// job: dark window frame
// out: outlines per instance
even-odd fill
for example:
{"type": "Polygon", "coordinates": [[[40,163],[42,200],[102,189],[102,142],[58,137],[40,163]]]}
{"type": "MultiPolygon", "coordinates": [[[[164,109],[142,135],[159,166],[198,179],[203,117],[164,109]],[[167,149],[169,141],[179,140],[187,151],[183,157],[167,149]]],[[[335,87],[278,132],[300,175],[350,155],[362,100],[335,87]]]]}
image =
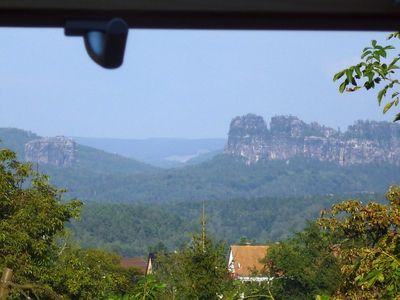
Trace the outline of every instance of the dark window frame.
{"type": "Polygon", "coordinates": [[[1,0],[0,5],[0,26],[15,27],[64,27],[66,20],[106,20],[116,17],[123,18],[131,28],[188,29],[272,29],[295,30],[360,30],[391,31],[400,30],[400,0],[84,0],[1,0]]]}

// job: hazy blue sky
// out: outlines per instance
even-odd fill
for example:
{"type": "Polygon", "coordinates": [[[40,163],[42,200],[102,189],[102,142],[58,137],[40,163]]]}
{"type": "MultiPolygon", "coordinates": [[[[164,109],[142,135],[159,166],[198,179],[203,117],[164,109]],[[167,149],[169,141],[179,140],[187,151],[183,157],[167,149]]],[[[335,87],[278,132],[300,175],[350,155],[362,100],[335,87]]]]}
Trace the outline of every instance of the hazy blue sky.
{"type": "Polygon", "coordinates": [[[33,131],[44,136],[61,135],[95,137],[139,138],[156,137],[226,137],[230,121],[233,117],[251,112],[264,116],[267,120],[272,116],[282,114],[296,115],[308,122],[315,121],[337,128],[344,129],[356,119],[392,120],[392,115],[383,115],[376,102],[376,92],[340,95],[332,79],[333,73],[358,60],[362,48],[375,38],[383,42],[387,33],[376,32],[369,33],[250,31],[180,31],[158,30],[130,30],[124,66],[116,70],[104,70],[91,61],[84,50],[83,42],[80,38],[64,37],[62,29],[0,29],[0,127],[16,127],[33,131]]]}

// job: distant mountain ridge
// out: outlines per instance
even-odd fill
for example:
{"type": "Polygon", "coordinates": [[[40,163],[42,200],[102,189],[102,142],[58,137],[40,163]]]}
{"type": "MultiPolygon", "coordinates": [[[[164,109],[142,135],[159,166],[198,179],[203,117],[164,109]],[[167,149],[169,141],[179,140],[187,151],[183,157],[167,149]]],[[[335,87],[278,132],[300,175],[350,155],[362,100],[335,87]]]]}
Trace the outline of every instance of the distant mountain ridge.
{"type": "Polygon", "coordinates": [[[105,152],[94,148],[81,145],[70,139],[62,136],[54,137],[41,137],[31,132],[19,129],[11,128],[0,128],[0,148],[9,148],[16,152],[19,160],[28,161],[33,163],[42,170],[52,170],[52,173],[73,172],[84,174],[112,174],[116,173],[123,174],[132,174],[153,172],[156,168],[138,161],[118,155],[105,152]]]}
{"type": "MultiPolygon", "coordinates": [[[[383,193],[390,184],[400,183],[400,170],[398,166],[387,161],[374,161],[351,165],[341,165],[335,161],[322,161],[317,158],[294,155],[287,159],[265,159],[261,157],[257,162],[248,164],[247,158],[241,155],[221,154],[212,157],[198,164],[188,165],[182,168],[164,169],[156,168],[129,158],[103,151],[76,143],[72,166],[59,166],[55,164],[36,163],[34,168],[50,176],[51,183],[68,190],[67,197],[75,197],[87,201],[138,203],[179,201],[218,200],[239,198],[246,199],[258,197],[292,197],[338,195],[359,193],[366,194],[375,192],[383,193]]],[[[37,145],[45,145],[49,141],[32,133],[15,129],[0,129],[0,146],[16,150],[20,159],[25,157],[25,146],[34,140],[42,141],[37,145]]],[[[253,141],[262,141],[262,139],[257,140],[257,134],[250,134],[248,127],[240,137],[253,141]]],[[[368,137],[371,133],[356,126],[358,135],[368,137]]],[[[386,143],[387,139],[382,133],[375,143],[386,143]]],[[[283,141],[287,140],[287,129],[282,129],[283,141]]],[[[237,143],[238,146],[255,145],[251,143],[237,143]]],[[[254,148],[244,148],[243,151],[249,149],[253,152],[254,148]]],[[[253,126],[257,133],[259,126],[253,126]]],[[[314,127],[300,127],[308,130],[314,127]]]]}
{"type": "Polygon", "coordinates": [[[304,149],[296,145],[310,136],[326,139],[335,138],[347,140],[373,141],[372,145],[382,145],[384,150],[393,146],[398,128],[374,122],[358,122],[347,132],[341,133],[326,127],[307,124],[291,116],[292,122],[287,122],[287,117],[276,123],[278,127],[268,128],[262,118],[255,116],[244,126],[231,127],[227,148],[234,145],[235,154],[206,153],[212,157],[195,165],[187,165],[183,168],[159,169],[120,155],[110,153],[77,143],[70,145],[67,138],[43,138],[31,132],[9,128],[0,128],[0,148],[9,148],[17,152],[19,160],[28,159],[34,161],[34,168],[48,175],[52,184],[68,190],[65,198],[78,198],[85,202],[81,221],[74,221],[68,225],[83,247],[100,247],[115,251],[122,255],[142,255],[148,252],[148,247],[156,245],[161,240],[172,250],[189,239],[188,233],[198,229],[197,221],[204,202],[209,218],[210,232],[233,243],[243,236],[262,242],[270,242],[287,237],[290,233],[303,227],[306,219],[314,219],[322,208],[326,208],[340,199],[358,197],[365,201],[375,198],[376,193],[384,193],[389,185],[400,183],[400,168],[387,160],[366,162],[358,164],[341,164],[336,161],[329,161],[290,152],[290,143],[294,142],[294,149],[304,149]],[[283,146],[276,148],[274,159],[259,156],[256,162],[248,163],[248,157],[256,157],[260,151],[257,145],[262,145],[264,135],[270,135],[272,130],[283,146]]]}
{"type": "Polygon", "coordinates": [[[26,143],[36,139],[41,138],[37,134],[33,133],[33,132],[15,128],[0,128],[0,148],[4,148],[3,147],[11,149],[16,152],[19,160],[25,160],[25,147],[26,143]]]}
{"type": "Polygon", "coordinates": [[[254,114],[233,118],[230,126],[227,145],[223,153],[233,156],[243,158],[247,164],[252,164],[262,160],[286,160],[296,156],[315,159],[320,161],[333,162],[343,166],[348,166],[357,164],[380,163],[387,163],[400,166],[400,125],[395,123],[370,121],[357,121],[343,133],[317,123],[308,124],[294,116],[277,116],[272,118],[268,128],[263,118],[254,114]]]}

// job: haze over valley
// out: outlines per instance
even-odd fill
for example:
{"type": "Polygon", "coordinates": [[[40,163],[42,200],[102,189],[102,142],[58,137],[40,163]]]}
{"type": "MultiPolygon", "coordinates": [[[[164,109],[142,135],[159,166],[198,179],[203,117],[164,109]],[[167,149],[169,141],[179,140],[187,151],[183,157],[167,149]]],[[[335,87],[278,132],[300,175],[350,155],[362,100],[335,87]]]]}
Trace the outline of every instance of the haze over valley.
{"type": "Polygon", "coordinates": [[[76,197],[86,202],[81,221],[75,221],[70,225],[81,244],[86,247],[102,247],[126,255],[145,254],[148,248],[161,242],[170,249],[177,247],[190,237],[189,232],[195,231],[202,203],[206,205],[211,233],[232,243],[243,237],[262,242],[279,240],[302,228],[308,219],[315,219],[321,210],[346,197],[355,196],[365,199],[376,198],[380,199],[389,185],[400,181],[399,162],[400,126],[389,122],[358,121],[343,132],[315,123],[308,124],[293,116],[275,116],[268,125],[261,116],[249,114],[232,119],[227,139],[159,139],[141,140],[101,139],[57,137],[41,137],[32,132],[9,128],[0,129],[1,146],[14,149],[22,160],[31,161],[36,169],[49,175],[51,182],[68,190],[64,197],[76,197]],[[180,157],[194,155],[191,159],[170,165],[161,162],[167,157],[180,157]],[[126,236],[124,232],[138,232],[133,236],[126,236]]]}
{"type": "MultiPolygon", "coordinates": [[[[3,28],[0,32],[2,42],[0,60],[0,274],[0,299],[10,291],[11,298],[54,299],[155,300],[329,299],[396,299],[400,292],[400,123],[399,102],[399,33],[331,31],[243,30],[181,30],[129,29],[123,66],[107,71],[89,59],[81,38],[66,37],[62,29],[3,28]]],[[[94,32],[83,33],[85,44],[104,39],[105,45],[126,35],[122,20],[99,21],[94,32]]],[[[373,6],[392,17],[397,7],[371,0],[363,7],[348,3],[332,10],[345,13],[368,10],[373,6]]],[[[87,28],[92,22],[67,22],[87,28]]],[[[319,23],[318,12],[310,12],[312,19],[319,23]]],[[[240,5],[233,0],[232,7],[236,12],[240,5]]],[[[350,21],[356,26],[358,18],[350,21]]]]}

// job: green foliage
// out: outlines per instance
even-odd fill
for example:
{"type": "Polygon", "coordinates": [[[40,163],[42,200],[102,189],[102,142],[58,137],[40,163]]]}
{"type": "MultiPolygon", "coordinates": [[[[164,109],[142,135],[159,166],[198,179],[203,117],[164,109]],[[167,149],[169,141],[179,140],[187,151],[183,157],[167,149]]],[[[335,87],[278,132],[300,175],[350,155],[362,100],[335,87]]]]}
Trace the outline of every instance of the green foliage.
{"type": "Polygon", "coordinates": [[[274,278],[272,281],[272,289],[273,293],[277,299],[312,299],[319,294],[332,295],[336,290],[340,281],[340,270],[338,261],[332,253],[332,237],[322,230],[314,223],[309,223],[308,227],[303,231],[298,233],[291,238],[283,242],[273,245],[269,248],[265,263],[267,266],[269,276],[274,278]]]}
{"type": "Polygon", "coordinates": [[[161,281],[166,283],[167,287],[163,297],[166,299],[189,299],[208,300],[219,299],[218,296],[222,294],[229,281],[226,263],[226,249],[223,244],[216,242],[207,235],[204,236],[200,235],[193,235],[191,243],[183,247],[180,251],[168,254],[162,254],[157,258],[158,262],[158,267],[156,271],[156,275],[161,281]]]}
{"type": "Polygon", "coordinates": [[[2,147],[13,150],[16,153],[18,160],[23,160],[25,155],[24,147],[26,143],[34,139],[40,138],[37,135],[29,131],[22,130],[13,128],[0,128],[0,140],[2,147]]]}
{"type": "MultiPolygon", "coordinates": [[[[373,40],[370,46],[363,49],[361,57],[362,61],[358,64],[345,69],[335,74],[333,78],[334,81],[344,78],[339,87],[340,94],[345,91],[352,92],[365,88],[367,90],[374,88],[383,82],[384,87],[379,91],[377,97],[379,106],[381,105],[384,98],[389,96],[389,100],[385,105],[382,112],[385,113],[393,107],[398,105],[400,100],[398,88],[400,81],[393,77],[397,69],[399,69],[398,61],[400,60],[400,55],[398,54],[391,58],[388,58],[389,51],[395,49],[395,47],[391,45],[382,46],[375,40],[373,40]]],[[[388,39],[400,39],[400,34],[397,32],[389,35],[388,39]]],[[[400,121],[400,114],[396,114],[395,121],[400,121]]]]}
{"type": "Polygon", "coordinates": [[[74,237],[82,247],[97,248],[102,248],[119,254],[125,256],[131,256],[146,255],[150,252],[157,252],[163,248],[159,243],[163,243],[165,248],[175,248],[190,239],[190,232],[194,230],[194,225],[191,221],[183,219],[177,211],[168,206],[160,205],[147,206],[142,204],[103,204],[89,203],[83,208],[81,220],[72,222],[67,226],[74,232],[74,237]]]}
{"type": "MultiPolygon", "coordinates": [[[[85,201],[120,202],[158,202],[206,200],[223,200],[235,198],[281,197],[295,197],[307,195],[343,194],[351,192],[384,192],[389,184],[400,181],[400,174],[396,166],[388,164],[372,164],[348,166],[342,167],[337,164],[296,157],[286,160],[265,161],[249,166],[242,160],[225,155],[220,155],[202,164],[181,169],[162,170],[150,167],[137,161],[83,146],[77,144],[76,164],[69,168],[59,168],[47,165],[38,165],[39,170],[49,175],[53,185],[67,188],[68,192],[65,196],[72,198],[76,197],[85,201]]],[[[372,137],[381,144],[390,142],[388,132],[395,136],[397,128],[390,127],[391,124],[366,123],[357,123],[361,129],[345,133],[353,137],[372,137]]],[[[4,130],[0,131],[1,144],[9,145],[23,154],[24,143],[38,137],[27,132],[14,129],[4,130]]]]}
{"type": "Polygon", "coordinates": [[[331,298],[330,296],[326,295],[317,295],[315,298],[315,300],[330,300],[331,298]]]}
{"type": "Polygon", "coordinates": [[[56,169],[47,167],[42,169],[51,176],[53,184],[64,186],[70,190],[67,196],[76,197],[87,201],[110,202],[157,202],[209,200],[223,200],[235,198],[281,197],[295,197],[309,195],[341,194],[359,192],[379,192],[384,193],[388,185],[393,182],[400,181],[400,173],[396,165],[384,164],[367,164],[348,166],[342,166],[332,163],[298,157],[285,161],[281,160],[265,161],[249,166],[244,161],[225,155],[221,155],[203,164],[182,169],[161,170],[153,173],[131,174],[119,174],[113,173],[108,175],[80,172],[73,169],[56,169]]]}
{"type": "Polygon", "coordinates": [[[217,299],[217,294],[221,293],[221,289],[228,277],[225,258],[226,252],[224,245],[214,243],[211,239],[207,238],[203,240],[200,235],[195,235],[192,240],[192,244],[184,249],[182,254],[183,272],[190,279],[184,286],[183,296],[185,294],[187,299],[199,299],[208,300],[217,299]]]}
{"type": "Polygon", "coordinates": [[[16,159],[14,152],[7,150],[0,150],[0,269],[8,267],[14,270],[16,284],[24,284],[34,282],[42,283],[42,293],[51,293],[51,288],[47,286],[43,279],[49,276],[49,271],[52,267],[59,251],[56,240],[61,237],[64,231],[64,223],[73,217],[77,216],[81,205],[80,201],[61,202],[62,191],[49,185],[47,178],[31,170],[30,165],[19,163],[16,159]]]}
{"type": "MultiPolygon", "coordinates": [[[[74,233],[74,237],[82,247],[101,248],[112,251],[124,256],[132,256],[145,255],[149,252],[154,252],[178,249],[189,241],[192,233],[197,231],[197,219],[202,207],[202,202],[196,201],[194,202],[171,202],[148,205],[142,204],[115,204],[89,203],[84,206],[80,220],[71,222],[68,226],[74,233]]],[[[294,232],[302,230],[306,224],[306,220],[314,219],[318,217],[321,210],[343,199],[344,196],[329,196],[318,197],[269,198],[242,199],[244,198],[209,201],[204,201],[208,216],[208,231],[218,239],[224,239],[228,244],[237,243],[244,235],[247,241],[264,243],[286,239],[294,232]]],[[[359,195],[367,200],[372,195],[359,195]]]]}
{"type": "Polygon", "coordinates": [[[272,295],[271,286],[272,282],[264,282],[260,283],[256,282],[249,282],[233,281],[229,287],[224,291],[221,299],[226,300],[238,300],[247,299],[268,300],[268,299],[275,300],[274,296],[272,295]]]}
{"type": "Polygon", "coordinates": [[[344,279],[342,284],[336,295],[337,299],[353,298],[362,299],[395,299],[400,293],[400,240],[399,236],[400,218],[400,187],[394,186],[389,189],[387,195],[388,205],[371,202],[364,204],[356,200],[348,200],[333,206],[331,210],[325,212],[319,221],[320,225],[332,233],[341,237],[337,245],[342,275],[344,279]]]}
{"type": "Polygon", "coordinates": [[[77,248],[72,248],[66,250],[59,258],[53,270],[51,275],[47,280],[56,291],[62,295],[66,295],[71,299],[106,299],[109,294],[121,294],[130,293],[133,289],[135,283],[141,272],[135,268],[125,269],[119,266],[120,257],[104,251],[95,249],[89,249],[85,250],[77,248]]]}
{"type": "Polygon", "coordinates": [[[140,174],[150,172],[158,170],[151,166],[141,162],[115,154],[108,153],[97,149],[77,144],[76,157],[77,163],[75,167],[73,167],[77,173],[81,172],[90,172],[98,174],[140,174]]]}
{"type": "Polygon", "coordinates": [[[62,200],[63,191],[50,185],[47,177],[32,170],[30,165],[17,162],[15,153],[9,150],[0,150],[0,271],[5,267],[11,268],[14,272],[11,299],[19,299],[23,295],[48,299],[104,299],[111,293],[125,294],[131,290],[138,274],[138,270],[126,270],[119,267],[119,257],[115,255],[98,250],[84,250],[77,248],[72,248],[67,241],[64,226],[67,221],[78,216],[82,203],[76,200],[66,202],[62,200]]]}
{"type": "Polygon", "coordinates": [[[154,275],[147,275],[140,280],[136,286],[134,291],[133,294],[133,298],[131,299],[144,300],[155,300],[160,299],[160,298],[164,293],[165,287],[166,289],[166,284],[162,283],[159,282],[154,275]]]}

